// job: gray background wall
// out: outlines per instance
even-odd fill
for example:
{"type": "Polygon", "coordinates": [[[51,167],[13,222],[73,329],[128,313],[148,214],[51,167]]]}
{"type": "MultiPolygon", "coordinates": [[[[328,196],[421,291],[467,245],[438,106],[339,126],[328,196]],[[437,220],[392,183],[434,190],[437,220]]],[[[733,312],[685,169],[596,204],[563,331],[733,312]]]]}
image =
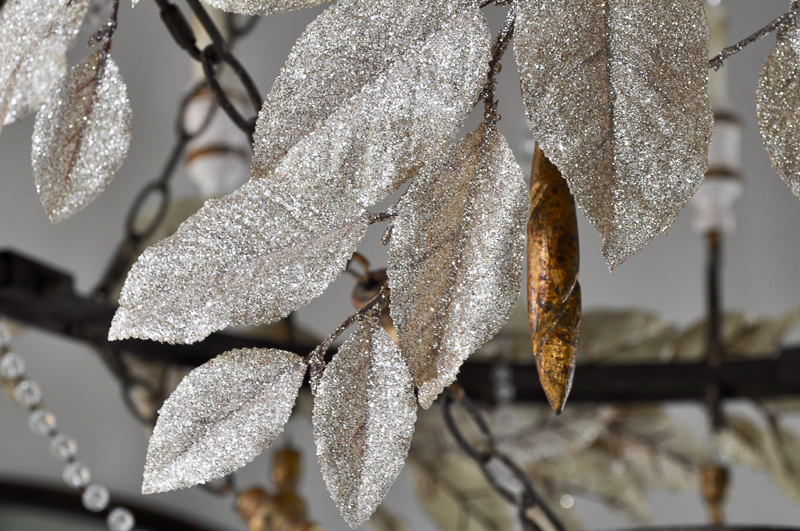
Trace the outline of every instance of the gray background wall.
{"type": "MultiPolygon", "coordinates": [[[[120,236],[124,212],[144,182],[157,174],[172,142],[175,104],[190,75],[190,60],[176,47],[161,24],[155,4],[144,0],[134,11],[124,1],[113,53],[128,86],[133,112],[134,135],[128,159],[106,192],[88,209],[58,226],[49,225],[36,196],[29,161],[32,118],[4,129],[0,138],[0,247],[11,247],[75,273],[78,288],[85,291],[95,283],[120,236]]],[[[79,457],[91,467],[94,479],[123,497],[228,529],[244,529],[230,511],[230,500],[214,498],[197,489],[144,497],[139,492],[147,441],[141,429],[120,404],[118,386],[93,353],[81,344],[32,330],[15,342],[15,348],[27,358],[30,376],[40,382],[63,431],[78,438],[79,457]]],[[[726,308],[776,315],[799,305],[800,205],[772,169],[757,132],[754,92],[760,67],[775,41],[771,36],[729,61],[731,100],[744,122],[743,170],[747,191],[736,207],[739,229],[725,244],[724,300],[726,308]]],[[[599,238],[586,220],[581,220],[583,307],[638,307],[657,311],[683,325],[702,315],[704,247],[691,228],[691,213],[687,208],[671,230],[610,274],[602,261],[599,238]]],[[[61,466],[48,455],[46,443],[27,431],[25,414],[6,400],[0,400],[0,474],[60,484],[61,466]]],[[[299,33],[321,8],[267,18],[239,49],[239,54],[265,94],[299,33]]],[[[736,468],[729,515],[732,523],[800,524],[800,505],[787,501],[762,473],[736,468]]],[[[328,530],[347,529],[326,492],[315,459],[308,420],[296,419],[289,422],[287,437],[304,450],[306,472],[303,485],[314,518],[328,530]]],[[[510,51],[500,78],[501,126],[527,172],[530,160],[522,148],[528,136],[510,51]]],[[[353,281],[345,278],[336,282],[324,296],[299,312],[300,323],[324,335],[340,323],[349,311],[348,296],[353,281]]],[[[731,15],[731,39],[739,39],[758,29],[788,8],[789,0],[727,0],[731,15]]],[[[654,523],[700,523],[706,520],[698,495],[654,495],[654,523]]],[[[414,501],[404,474],[387,497],[388,506],[412,521],[411,530],[432,529],[414,501]]],[[[578,498],[576,505],[589,529],[625,526],[627,522],[591,501],[578,498]]],[[[678,405],[670,410],[703,436],[706,420],[701,409],[678,405]]],[[[243,484],[264,481],[268,468],[268,457],[261,457],[243,471],[243,484]]],[[[370,235],[363,251],[378,264],[386,260],[375,235],[370,235]]],[[[179,196],[195,193],[181,175],[175,179],[179,196]]],[[[489,9],[495,30],[501,21],[501,10],[489,9]]],[[[80,44],[70,54],[72,64],[86,53],[80,44]]]]}

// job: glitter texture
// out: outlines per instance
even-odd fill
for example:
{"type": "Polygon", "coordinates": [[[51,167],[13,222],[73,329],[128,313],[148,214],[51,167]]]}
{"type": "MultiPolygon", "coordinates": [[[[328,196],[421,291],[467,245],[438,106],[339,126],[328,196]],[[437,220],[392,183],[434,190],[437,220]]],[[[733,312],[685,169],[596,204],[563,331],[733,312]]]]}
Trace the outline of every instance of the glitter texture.
{"type": "Polygon", "coordinates": [[[331,0],[204,0],[205,3],[215,8],[228,12],[250,15],[259,15],[263,16],[275,13],[280,13],[300,9],[309,8],[329,1],[331,0]]]}
{"type": "Polygon", "coordinates": [[[281,432],[290,415],[306,370],[306,364],[294,353],[272,349],[242,349],[224,353],[197,368],[184,378],[160,410],[158,420],[148,446],[142,491],[146,494],[184,488],[224,476],[245,465],[263,452],[281,432]]]}
{"type": "Polygon", "coordinates": [[[72,69],[53,89],[45,104],[37,114],[32,140],[32,162],[34,178],[40,199],[52,223],[58,223],[84,208],[103,191],[121,165],[129,148],[131,136],[131,110],[125,86],[117,66],[109,56],[98,50],[72,69]]]}
{"type": "Polygon", "coordinates": [[[416,407],[412,379],[401,353],[388,334],[373,318],[361,322],[357,331],[346,340],[324,373],[316,394],[312,419],[317,450],[322,473],[332,497],[344,518],[351,527],[357,527],[366,521],[379,504],[400,472],[409,449],[416,417],[416,407]]]}
{"type": "Polygon", "coordinates": [[[800,197],[800,134],[800,61],[794,46],[800,38],[800,31],[795,27],[784,29],[785,33],[779,36],[776,46],[764,64],[757,88],[757,106],[759,126],[763,142],[778,173],[796,196],[800,197]]]}
{"type": "Polygon", "coordinates": [[[508,319],[516,303],[519,292],[526,222],[530,203],[521,170],[502,135],[495,129],[481,125],[417,176],[399,205],[391,240],[388,274],[391,293],[391,315],[398,332],[401,348],[418,388],[418,400],[427,409],[444,388],[454,381],[461,364],[470,354],[493,336],[508,319]]]}
{"type": "Polygon", "coordinates": [[[410,171],[421,166],[444,148],[476,101],[487,72],[491,38],[483,16],[474,2],[459,0],[385,0],[368,2],[348,0],[338,2],[310,24],[291,52],[259,115],[255,137],[253,178],[274,178],[273,171],[279,164],[300,163],[309,142],[314,165],[309,170],[337,177],[340,173],[365,207],[380,201],[406,179],[410,171]]]}
{"type": "Polygon", "coordinates": [[[15,122],[37,109],[44,102],[52,87],[64,73],[67,65],[65,53],[68,45],[77,34],[89,6],[90,0],[7,0],[0,11],[0,97],[0,131],[3,125],[15,122]]]}
{"type": "Polygon", "coordinates": [[[603,237],[603,253],[611,270],[667,229],[696,190],[707,168],[707,155],[713,120],[707,92],[708,64],[707,26],[701,0],[656,0],[649,2],[574,0],[517,0],[514,44],[530,126],[545,155],[561,170],[578,204],[603,237]]]}
{"type": "MultiPolygon", "coordinates": [[[[223,199],[212,199],[171,237],[145,251],[128,276],[109,335],[110,340],[137,337],[172,342],[195,342],[231,324],[261,324],[277,320],[319,296],[346,264],[366,229],[363,207],[385,198],[417,168],[443,148],[474,104],[486,75],[491,35],[476,5],[438,2],[431,12],[440,13],[439,3],[453,8],[450,22],[436,21],[442,28],[423,36],[381,72],[369,66],[369,54],[382,55],[395,25],[388,17],[379,16],[383,32],[372,36],[375,42],[352,49],[341,33],[341,15],[333,17],[347,2],[330,8],[305,32],[260,114],[257,126],[254,166],[250,182],[223,199]],[[351,64],[338,56],[322,57],[309,52],[305,66],[298,64],[301,44],[327,49],[337,45],[350,54],[351,64]],[[285,79],[307,69],[309,79],[288,84],[293,92],[287,92],[285,79]],[[357,80],[361,90],[345,102],[357,80]],[[284,155],[278,161],[276,149],[284,155]]],[[[409,27],[426,27],[428,9],[417,8],[404,15],[413,19],[409,27]]],[[[359,17],[345,22],[351,26],[348,34],[366,32],[359,17]]],[[[363,9],[378,9],[380,2],[359,3],[363,9]]],[[[387,9],[414,4],[389,0],[387,9]]]]}

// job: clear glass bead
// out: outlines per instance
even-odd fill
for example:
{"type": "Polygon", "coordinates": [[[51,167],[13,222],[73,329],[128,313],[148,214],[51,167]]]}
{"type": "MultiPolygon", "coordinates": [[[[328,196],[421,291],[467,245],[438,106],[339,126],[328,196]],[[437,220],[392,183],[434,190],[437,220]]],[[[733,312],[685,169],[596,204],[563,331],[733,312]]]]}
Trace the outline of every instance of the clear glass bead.
{"type": "Polygon", "coordinates": [[[0,357],[0,374],[6,378],[13,380],[24,376],[26,368],[24,360],[19,354],[12,352],[8,352],[0,357]]]}
{"type": "Polygon", "coordinates": [[[74,488],[80,488],[88,485],[91,479],[91,474],[89,468],[81,462],[75,461],[77,462],[70,463],[65,466],[62,476],[67,485],[74,488]]]}
{"type": "Polygon", "coordinates": [[[127,509],[123,507],[117,507],[110,512],[107,518],[107,524],[110,531],[131,531],[135,524],[135,519],[132,513],[127,509]]]}
{"type": "Polygon", "coordinates": [[[13,392],[15,400],[22,406],[30,408],[39,404],[42,398],[42,392],[39,384],[31,380],[23,380],[16,385],[13,392]]]}
{"type": "Polygon", "coordinates": [[[12,334],[10,329],[6,321],[0,319],[0,347],[7,346],[11,339],[12,334]]]}
{"type": "Polygon", "coordinates": [[[28,425],[31,431],[37,435],[42,436],[50,435],[56,428],[56,420],[55,416],[51,411],[44,409],[37,409],[30,414],[28,420],[28,425]]]}
{"type": "Polygon", "coordinates": [[[107,507],[110,497],[109,490],[104,486],[97,484],[90,484],[83,493],[81,497],[83,505],[86,509],[92,512],[98,512],[103,510],[107,507]]]}
{"type": "Polygon", "coordinates": [[[66,461],[75,456],[77,452],[77,442],[72,438],[63,434],[57,434],[52,440],[50,446],[50,451],[53,456],[61,460],[66,461]]]}

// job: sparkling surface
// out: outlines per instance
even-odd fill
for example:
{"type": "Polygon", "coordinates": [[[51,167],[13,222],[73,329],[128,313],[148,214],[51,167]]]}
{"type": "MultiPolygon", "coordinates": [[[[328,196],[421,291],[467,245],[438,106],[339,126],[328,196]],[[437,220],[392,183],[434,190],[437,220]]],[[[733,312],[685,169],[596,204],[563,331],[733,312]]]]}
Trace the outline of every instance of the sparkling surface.
{"type": "Polygon", "coordinates": [[[575,0],[516,0],[517,12],[514,43],[531,130],[548,158],[557,166],[568,182],[577,202],[604,239],[603,253],[611,270],[667,229],[696,190],[706,170],[713,118],[707,95],[708,51],[706,20],[700,0],[657,0],[650,2],[575,0]]]}
{"type": "Polygon", "coordinates": [[[103,510],[107,507],[110,497],[109,490],[104,486],[97,484],[90,484],[82,494],[81,498],[83,506],[88,510],[92,512],[98,512],[103,510]]]}
{"type": "Polygon", "coordinates": [[[7,0],[0,11],[0,97],[0,125],[12,123],[35,111],[44,101],[53,86],[66,70],[66,48],[77,34],[91,0],[7,0]]]}
{"type": "Polygon", "coordinates": [[[65,483],[69,486],[75,488],[80,488],[88,485],[91,480],[91,474],[89,468],[83,463],[76,461],[77,462],[68,463],[63,470],[62,476],[65,483]]]}
{"type": "Polygon", "coordinates": [[[44,208],[53,224],[63,220],[84,208],[100,194],[113,177],[126,155],[131,140],[131,112],[125,85],[113,60],[98,50],[76,66],[54,87],[45,104],[37,114],[32,140],[32,163],[35,182],[44,208]]]}
{"type": "Polygon", "coordinates": [[[7,379],[13,380],[24,376],[26,368],[24,359],[19,354],[12,352],[6,352],[0,359],[0,374],[7,379]]]}
{"type": "Polygon", "coordinates": [[[55,457],[61,460],[66,461],[76,455],[77,451],[77,444],[74,438],[61,434],[57,434],[52,440],[50,444],[50,453],[55,457]]]}
{"type": "Polygon", "coordinates": [[[41,388],[37,382],[30,380],[22,380],[13,388],[13,394],[15,399],[21,406],[30,408],[39,404],[42,399],[42,392],[41,388]]]}
{"type": "Polygon", "coordinates": [[[309,8],[329,1],[331,0],[204,0],[208,5],[227,12],[252,15],[266,15],[290,11],[298,9],[309,8]]]}
{"type": "Polygon", "coordinates": [[[318,296],[346,265],[367,227],[362,209],[382,199],[443,147],[471,108],[485,76],[490,37],[483,17],[475,5],[443,0],[421,9],[417,0],[336,4],[311,24],[297,45],[259,115],[252,180],[228,197],[210,200],[171,237],[146,250],[129,274],[109,336],[110,340],[137,337],[172,342],[195,342],[231,324],[261,324],[277,320],[318,296]],[[428,12],[444,16],[453,11],[449,19],[433,19],[428,12]]]}
{"type": "Polygon", "coordinates": [[[51,411],[44,409],[37,409],[30,414],[28,420],[28,425],[30,430],[37,435],[44,436],[48,435],[56,429],[56,417],[51,411]]]}
{"type": "Polygon", "coordinates": [[[421,406],[428,408],[439,393],[454,380],[463,361],[474,351],[493,336],[508,319],[517,301],[520,283],[526,223],[530,204],[522,172],[502,135],[494,128],[487,130],[481,125],[417,176],[399,205],[391,241],[388,273],[391,292],[391,314],[398,332],[401,348],[413,375],[421,406]]]}
{"type": "Polygon", "coordinates": [[[142,490],[146,494],[184,488],[224,476],[245,465],[264,451],[281,432],[290,414],[307,367],[297,354],[273,349],[240,349],[222,354],[194,370],[186,376],[162,407],[148,448],[142,490]]]}
{"type": "Polygon", "coordinates": [[[779,37],[775,48],[765,63],[757,87],[757,106],[759,125],[763,142],[770,156],[773,165],[787,185],[796,196],[800,197],[800,124],[800,62],[798,54],[800,50],[800,31],[795,27],[785,29],[785,34],[779,37]]]}
{"type": "Polygon", "coordinates": [[[329,490],[343,517],[352,528],[365,522],[380,503],[399,473],[408,452],[414,427],[416,406],[411,376],[399,350],[385,330],[372,318],[361,323],[357,331],[345,341],[332,361],[327,367],[317,390],[313,412],[314,433],[321,470],[329,490]]]}
{"type": "Polygon", "coordinates": [[[107,518],[107,525],[110,531],[131,531],[135,524],[135,519],[131,511],[123,507],[117,507],[110,512],[107,518]]]}

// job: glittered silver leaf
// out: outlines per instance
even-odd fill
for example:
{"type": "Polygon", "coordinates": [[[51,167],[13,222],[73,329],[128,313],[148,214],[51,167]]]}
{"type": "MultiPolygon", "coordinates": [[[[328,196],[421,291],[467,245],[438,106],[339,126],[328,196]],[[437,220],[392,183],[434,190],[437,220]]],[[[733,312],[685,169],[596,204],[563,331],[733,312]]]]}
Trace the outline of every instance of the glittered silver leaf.
{"type": "Polygon", "coordinates": [[[227,352],[198,367],[185,377],[159,411],[159,417],[148,446],[142,491],[146,494],[184,488],[224,476],[250,462],[267,448],[281,432],[290,414],[306,371],[306,365],[301,357],[289,352],[272,349],[241,349],[227,352]]]}
{"type": "Polygon", "coordinates": [[[355,194],[360,204],[365,207],[380,201],[406,179],[411,172],[435,156],[446,145],[473,106],[485,79],[490,52],[490,35],[483,16],[474,0],[384,0],[378,1],[342,0],[321,14],[297,41],[263,106],[256,125],[252,178],[281,179],[284,174],[302,172],[304,179],[348,194],[355,194]]]}
{"type": "Polygon", "coordinates": [[[698,187],[707,166],[707,155],[713,120],[707,92],[707,27],[701,0],[656,0],[647,2],[576,0],[516,0],[515,50],[530,127],[545,154],[561,170],[577,202],[604,239],[603,253],[611,270],[668,228],[698,187]]]}
{"type": "Polygon", "coordinates": [[[398,206],[391,242],[388,273],[391,296],[391,314],[398,332],[401,348],[413,375],[420,404],[427,409],[445,386],[453,382],[462,363],[470,354],[493,336],[508,319],[516,303],[519,290],[525,229],[529,207],[528,195],[521,171],[503,136],[495,128],[482,125],[418,174],[398,206]]]}
{"type": "Polygon", "coordinates": [[[318,296],[345,266],[368,227],[366,215],[352,205],[352,201],[322,186],[296,179],[278,183],[268,180],[250,181],[228,196],[211,200],[179,227],[175,234],[148,248],[132,267],[120,296],[120,305],[108,334],[111,340],[135,337],[182,343],[195,342],[228,325],[254,325],[275,321],[318,296]]]}
{"type": "Polygon", "coordinates": [[[77,34],[91,0],[7,0],[0,10],[0,94],[0,131],[4,124],[12,123],[35,111],[44,102],[52,87],[65,72],[67,63],[65,54],[68,45],[77,34]]]}
{"type": "Polygon", "coordinates": [[[331,363],[327,367],[317,389],[313,412],[314,433],[321,470],[329,490],[342,515],[352,528],[364,523],[380,503],[401,470],[410,446],[416,414],[413,383],[407,366],[399,350],[385,330],[372,318],[362,322],[355,334],[346,340],[331,363]]]}
{"type": "Polygon", "coordinates": [[[800,41],[800,31],[795,27],[785,28],[785,33],[779,35],[776,46],[764,64],[757,87],[757,106],[759,126],[764,144],[770,156],[773,165],[787,185],[796,196],[800,197],[800,145],[797,140],[800,136],[800,57],[796,48],[792,47],[792,40],[800,41]]]}
{"type": "Polygon", "coordinates": [[[206,4],[218,9],[228,12],[251,15],[267,15],[312,7],[329,1],[331,0],[204,0],[206,4]]]}
{"type": "Polygon", "coordinates": [[[442,1],[412,9],[412,1],[340,2],[313,23],[300,40],[259,115],[252,180],[227,198],[211,201],[172,237],[145,252],[128,277],[109,338],[140,337],[172,342],[194,342],[230,324],[263,324],[284,316],[318,296],[345,265],[367,227],[362,207],[382,199],[443,146],[472,106],[484,79],[489,55],[490,36],[482,15],[473,2],[442,1]],[[391,37],[403,27],[402,40],[391,37]]]}
{"type": "Polygon", "coordinates": [[[125,158],[131,139],[131,110],[126,89],[118,68],[110,57],[99,49],[76,66],[54,86],[46,102],[37,114],[32,140],[32,162],[34,178],[40,199],[52,223],[58,223],[84,208],[104,190],[125,158]]]}

